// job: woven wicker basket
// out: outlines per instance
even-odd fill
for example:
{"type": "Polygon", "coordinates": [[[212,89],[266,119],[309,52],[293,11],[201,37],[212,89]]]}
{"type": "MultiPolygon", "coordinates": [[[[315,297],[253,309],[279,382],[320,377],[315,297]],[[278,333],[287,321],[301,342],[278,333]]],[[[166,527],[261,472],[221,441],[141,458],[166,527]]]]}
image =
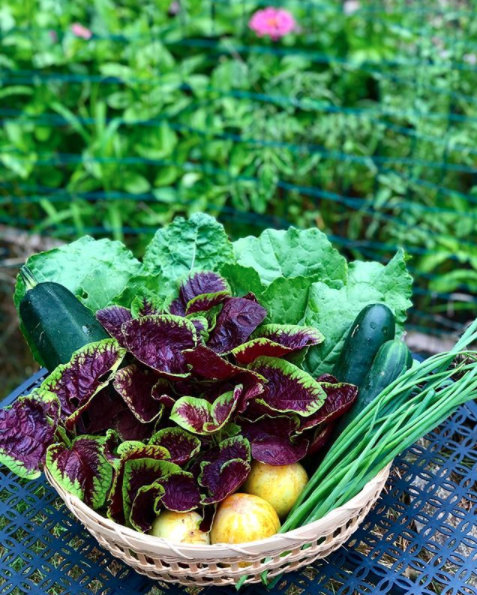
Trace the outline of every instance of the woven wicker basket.
{"type": "Polygon", "coordinates": [[[76,518],[80,520],[100,544],[137,571],[153,579],[190,585],[228,585],[236,583],[244,575],[248,575],[248,582],[259,582],[261,573],[269,569],[269,577],[295,570],[316,560],[325,557],[338,548],[353,534],[381,493],[389,474],[389,465],[366,485],[362,491],[345,505],[333,511],[320,520],[289,532],[258,541],[237,545],[190,545],[173,543],[165,539],[152,537],[129,529],[104,518],[59,486],[51,475],[46,471],[47,478],[76,518]],[[242,562],[249,562],[248,566],[238,565],[242,562]]]}

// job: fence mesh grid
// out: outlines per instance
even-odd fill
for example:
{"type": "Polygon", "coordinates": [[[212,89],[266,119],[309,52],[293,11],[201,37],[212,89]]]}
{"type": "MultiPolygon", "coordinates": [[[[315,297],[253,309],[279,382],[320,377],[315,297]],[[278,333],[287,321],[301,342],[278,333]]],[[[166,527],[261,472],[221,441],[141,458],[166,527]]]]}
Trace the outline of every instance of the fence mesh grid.
{"type": "Polygon", "coordinates": [[[219,216],[233,236],[260,232],[262,228],[318,225],[348,256],[386,261],[398,246],[404,246],[412,258],[409,265],[416,280],[414,311],[408,328],[443,335],[455,334],[477,311],[476,171],[477,105],[477,25],[475,0],[155,0],[85,1],[33,0],[22,3],[0,2],[1,51],[0,56],[0,223],[68,240],[85,233],[122,239],[140,251],[156,229],[176,216],[201,210],[219,216]],[[271,4],[293,15],[295,29],[277,40],[257,35],[250,27],[251,16],[271,4]]]}

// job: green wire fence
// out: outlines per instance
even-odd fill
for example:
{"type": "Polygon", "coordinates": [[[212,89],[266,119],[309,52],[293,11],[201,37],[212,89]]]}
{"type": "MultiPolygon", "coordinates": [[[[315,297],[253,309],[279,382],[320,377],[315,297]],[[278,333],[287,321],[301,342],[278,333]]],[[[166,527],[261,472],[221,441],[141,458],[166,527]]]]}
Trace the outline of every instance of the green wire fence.
{"type": "Polygon", "coordinates": [[[404,246],[412,258],[409,265],[416,280],[415,305],[409,328],[438,335],[455,335],[477,314],[477,141],[477,14],[474,0],[124,0],[77,0],[29,0],[22,3],[0,3],[0,224],[68,240],[86,233],[123,239],[140,251],[156,228],[175,217],[201,210],[219,216],[233,236],[259,232],[266,227],[319,226],[350,257],[387,261],[397,246],[404,246]],[[261,37],[249,26],[252,15],[270,6],[289,12],[295,21],[294,30],[273,40],[268,34],[261,37]]]}

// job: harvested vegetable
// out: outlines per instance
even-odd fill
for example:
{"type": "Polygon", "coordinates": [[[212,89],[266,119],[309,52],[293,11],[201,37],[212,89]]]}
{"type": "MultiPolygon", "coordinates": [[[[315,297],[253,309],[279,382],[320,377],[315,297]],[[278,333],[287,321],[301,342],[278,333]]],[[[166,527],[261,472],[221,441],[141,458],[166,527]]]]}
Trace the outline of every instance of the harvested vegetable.
{"type": "Polygon", "coordinates": [[[411,353],[405,343],[402,340],[396,339],[387,342],[382,345],[376,355],[360,387],[356,401],[347,413],[340,418],[334,432],[334,436],[341,434],[348,425],[377,397],[393,382],[408,370],[412,366],[413,360],[411,353]]]}
{"type": "Polygon", "coordinates": [[[276,512],[268,502],[254,495],[242,493],[236,493],[229,496],[220,504],[212,526],[210,537],[212,544],[221,543],[238,544],[267,538],[277,533],[280,527],[280,521],[276,512]]]}
{"type": "Polygon", "coordinates": [[[149,534],[155,537],[164,538],[176,543],[185,543],[199,545],[206,545],[210,544],[210,539],[208,533],[199,529],[203,519],[200,514],[194,511],[184,513],[180,513],[171,511],[163,511],[154,521],[149,534]]]}
{"type": "Polygon", "coordinates": [[[460,405],[477,398],[477,351],[470,351],[467,347],[477,341],[477,319],[450,351],[436,355],[413,367],[387,387],[378,397],[372,401],[346,429],[332,447],[312,477],[280,530],[286,532],[320,519],[332,510],[346,503],[362,490],[364,486],[398,455],[453,414],[460,405]]]}
{"type": "MultiPolygon", "coordinates": [[[[259,237],[230,242],[220,224],[207,215],[195,214],[187,221],[180,218],[156,233],[141,264],[118,242],[85,238],[61,248],[31,257],[27,264],[41,282],[65,285],[83,309],[81,315],[95,316],[102,340],[85,344],[52,372],[40,389],[0,416],[0,461],[25,476],[34,478],[46,465],[58,483],[114,521],[143,532],[149,532],[158,515],[195,513],[210,520],[218,504],[242,487],[257,462],[277,468],[292,465],[325,447],[335,423],[357,400],[357,387],[329,375],[342,353],[346,335],[357,314],[368,304],[386,304],[396,321],[396,335],[401,335],[412,284],[401,251],[386,265],[359,262],[348,264],[319,230],[266,231],[259,237]],[[36,443],[30,419],[42,434],[36,443]],[[18,424],[17,436],[11,441],[12,424],[18,424]],[[80,469],[70,462],[77,459],[84,461],[80,469]]],[[[14,298],[18,308],[27,288],[19,277],[14,298]]],[[[56,328],[52,320],[46,334],[56,328]]]]}
{"type": "Polygon", "coordinates": [[[247,493],[255,495],[267,501],[275,510],[280,518],[284,518],[290,511],[305,487],[308,480],[308,474],[302,465],[298,463],[280,466],[274,466],[254,461],[249,476],[242,489],[247,493]]]}
{"type": "Polygon", "coordinates": [[[373,304],[365,307],[358,315],[349,330],[340,357],[334,367],[332,374],[340,381],[350,383],[360,387],[369,370],[376,355],[382,345],[395,337],[395,320],[392,312],[385,304],[373,304]]]}
{"type": "Polygon", "coordinates": [[[59,365],[68,363],[74,352],[90,343],[105,339],[109,336],[90,311],[67,289],[58,283],[48,282],[38,283],[27,267],[22,267],[21,274],[27,290],[19,305],[20,316],[25,331],[46,368],[51,372],[59,365]]]}

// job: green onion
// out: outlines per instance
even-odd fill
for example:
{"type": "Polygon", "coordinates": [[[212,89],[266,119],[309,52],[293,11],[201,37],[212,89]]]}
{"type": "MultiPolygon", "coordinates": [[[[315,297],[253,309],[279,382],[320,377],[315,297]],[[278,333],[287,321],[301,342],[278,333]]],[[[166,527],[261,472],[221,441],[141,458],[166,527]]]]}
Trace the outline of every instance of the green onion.
{"type": "MultiPolygon", "coordinates": [[[[359,493],[369,481],[373,478],[398,455],[447,419],[460,405],[477,398],[477,363],[471,359],[477,357],[477,351],[467,351],[468,346],[477,340],[477,319],[450,351],[432,357],[406,372],[384,390],[340,435],[308,483],[279,532],[284,533],[322,518],[331,511],[344,504],[359,493]],[[457,358],[462,361],[457,366],[453,365],[457,358]]],[[[266,584],[268,571],[261,576],[266,584]]],[[[238,583],[237,589],[246,581],[245,577],[238,583]]],[[[280,577],[276,577],[272,584],[276,584],[280,577]]]]}

